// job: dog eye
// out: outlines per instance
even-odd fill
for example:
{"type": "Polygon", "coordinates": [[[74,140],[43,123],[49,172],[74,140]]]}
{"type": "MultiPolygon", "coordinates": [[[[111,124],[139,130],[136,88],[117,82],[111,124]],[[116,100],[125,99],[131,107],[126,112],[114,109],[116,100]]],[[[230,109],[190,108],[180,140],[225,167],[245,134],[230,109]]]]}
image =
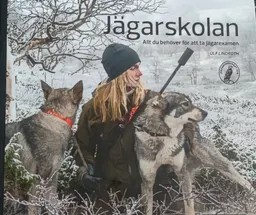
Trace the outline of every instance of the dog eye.
{"type": "Polygon", "coordinates": [[[187,107],[189,106],[189,102],[185,101],[186,102],[181,103],[182,106],[187,107]]]}

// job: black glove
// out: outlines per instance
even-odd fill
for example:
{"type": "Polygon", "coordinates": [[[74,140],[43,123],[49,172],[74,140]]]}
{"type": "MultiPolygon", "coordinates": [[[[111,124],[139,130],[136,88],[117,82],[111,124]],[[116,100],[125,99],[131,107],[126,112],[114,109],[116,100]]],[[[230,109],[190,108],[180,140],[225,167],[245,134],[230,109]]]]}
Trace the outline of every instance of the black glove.
{"type": "Polygon", "coordinates": [[[95,177],[94,174],[95,173],[94,166],[92,164],[88,164],[88,170],[87,168],[83,166],[79,168],[77,173],[79,182],[81,183],[86,190],[88,192],[92,192],[98,189],[99,186],[102,179],[98,177],[95,177]]]}

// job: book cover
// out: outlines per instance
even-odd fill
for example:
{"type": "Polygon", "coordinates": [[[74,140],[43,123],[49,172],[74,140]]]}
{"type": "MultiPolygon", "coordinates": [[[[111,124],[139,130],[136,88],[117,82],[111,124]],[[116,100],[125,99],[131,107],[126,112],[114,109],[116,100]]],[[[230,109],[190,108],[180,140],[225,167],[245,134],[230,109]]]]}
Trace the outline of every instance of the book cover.
{"type": "MultiPolygon", "coordinates": [[[[83,85],[83,96],[72,129],[76,131],[82,105],[92,98],[92,93],[101,81],[107,78],[101,60],[104,49],[111,43],[121,43],[131,47],[137,52],[141,60],[140,68],[142,73],[141,80],[146,88],[159,92],[177,67],[180,67],[166,88],[165,92],[177,92],[188,95],[193,104],[208,112],[206,119],[199,124],[201,135],[209,140],[232,164],[239,173],[255,187],[256,179],[256,146],[255,141],[256,131],[255,127],[256,117],[256,33],[255,0],[231,0],[207,2],[202,0],[193,1],[183,0],[172,0],[168,1],[158,0],[90,1],[76,1],[72,0],[62,1],[34,0],[8,1],[8,13],[6,98],[6,124],[22,120],[38,112],[44,101],[44,95],[41,85],[41,80],[54,88],[71,88],[82,79],[83,85]],[[186,50],[190,50],[191,54],[184,66],[180,62],[180,58],[186,50]]],[[[255,198],[218,171],[202,169],[196,176],[193,194],[196,212],[203,214],[211,214],[218,211],[223,213],[244,214],[256,213],[255,198]]],[[[5,214],[23,214],[28,205],[26,192],[35,179],[23,166],[19,154],[22,149],[14,140],[5,147],[5,214]]],[[[174,182],[178,177],[170,170],[166,172],[166,184],[154,187],[162,194],[155,194],[155,211],[159,214],[183,214],[184,209],[182,193],[177,187],[180,182],[174,182]]],[[[52,206],[55,214],[66,214],[73,209],[76,202],[70,199],[68,195],[74,192],[73,185],[76,179],[76,166],[70,149],[66,151],[58,182],[59,199],[58,206],[52,206]]],[[[126,204],[126,214],[138,214],[139,200],[128,199],[122,201],[113,199],[116,208],[115,214],[121,214],[121,208],[126,204]]],[[[89,201],[82,208],[86,214],[100,214],[93,210],[93,203],[89,201]]]]}

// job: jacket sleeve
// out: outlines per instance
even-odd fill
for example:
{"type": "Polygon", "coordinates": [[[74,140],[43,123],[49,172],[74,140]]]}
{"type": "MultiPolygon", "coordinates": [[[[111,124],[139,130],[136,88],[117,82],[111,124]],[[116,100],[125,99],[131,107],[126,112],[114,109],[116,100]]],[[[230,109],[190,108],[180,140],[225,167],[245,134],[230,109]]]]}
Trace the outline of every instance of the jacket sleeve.
{"type": "Polygon", "coordinates": [[[77,145],[76,147],[77,149],[76,153],[74,157],[78,166],[83,166],[83,160],[87,163],[94,164],[95,162],[94,155],[96,148],[96,143],[93,141],[91,141],[91,134],[89,125],[88,112],[87,108],[84,106],[81,113],[78,123],[77,130],[75,134],[77,145]]]}

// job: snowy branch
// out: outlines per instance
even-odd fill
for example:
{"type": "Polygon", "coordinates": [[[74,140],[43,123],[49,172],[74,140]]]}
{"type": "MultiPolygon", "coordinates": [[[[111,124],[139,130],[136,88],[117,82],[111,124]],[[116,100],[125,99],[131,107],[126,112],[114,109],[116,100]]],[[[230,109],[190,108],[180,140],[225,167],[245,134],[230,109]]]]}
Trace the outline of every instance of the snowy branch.
{"type": "Polygon", "coordinates": [[[32,0],[28,2],[23,0],[17,1],[9,0],[8,31],[8,35],[13,52],[17,55],[15,62],[26,61],[32,67],[39,63],[45,71],[54,73],[56,65],[68,59],[74,60],[78,66],[73,73],[80,71],[91,61],[99,60],[101,56],[97,53],[100,49],[100,46],[106,44],[107,41],[112,41],[117,37],[103,32],[106,30],[106,23],[105,16],[128,14],[132,14],[139,11],[151,14],[156,13],[158,8],[164,3],[164,0],[116,0],[112,1],[98,0],[64,0],[60,1],[44,0],[40,1],[32,0]]]}

